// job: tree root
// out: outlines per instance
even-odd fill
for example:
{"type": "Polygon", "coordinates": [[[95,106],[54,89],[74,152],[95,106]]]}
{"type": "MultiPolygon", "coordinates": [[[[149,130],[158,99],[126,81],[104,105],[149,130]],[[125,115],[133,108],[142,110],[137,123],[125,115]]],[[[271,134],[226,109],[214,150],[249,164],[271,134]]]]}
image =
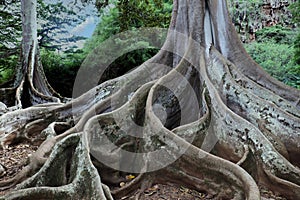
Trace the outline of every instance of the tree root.
{"type": "Polygon", "coordinates": [[[296,199],[300,198],[300,186],[291,182],[287,181],[283,179],[279,178],[271,173],[270,171],[266,170],[264,170],[265,175],[266,173],[267,179],[268,180],[264,181],[263,179],[262,184],[264,184],[271,189],[269,190],[275,191],[275,193],[282,195],[288,199],[296,199]]]}
{"type": "Polygon", "coordinates": [[[245,152],[243,156],[236,164],[238,165],[242,165],[246,160],[249,154],[249,149],[248,145],[244,145],[245,152]]]}
{"type": "Polygon", "coordinates": [[[239,199],[258,200],[260,196],[258,185],[262,185],[291,199],[300,199],[300,170],[296,165],[300,163],[299,154],[300,137],[299,132],[300,114],[298,102],[300,98],[298,91],[286,87],[269,77],[242,51],[236,35],[229,35],[230,31],[223,30],[226,23],[233,30],[226,11],[225,1],[175,1],[171,29],[165,44],[156,56],[128,74],[102,84],[88,91],[69,102],[39,105],[20,110],[23,85],[29,87],[31,104],[55,101],[56,97],[50,98],[54,94],[43,80],[43,74],[39,74],[36,62],[29,64],[29,74],[21,78],[16,93],[17,104],[15,112],[4,112],[0,117],[0,145],[4,148],[22,138],[38,143],[46,138],[37,151],[30,157],[28,165],[16,176],[9,180],[0,182],[0,189],[6,189],[18,185],[11,192],[0,199],[33,199],[40,198],[63,199],[113,199],[135,194],[137,198],[149,184],[169,182],[186,186],[207,193],[211,198],[222,199],[239,199]],[[121,188],[115,188],[124,178],[124,172],[139,175],[121,188]],[[198,31],[210,26],[212,31],[198,31]]]}
{"type": "MultiPolygon", "coordinates": [[[[60,199],[67,199],[72,198],[79,199],[89,199],[93,198],[100,199],[112,199],[111,195],[106,196],[103,190],[99,175],[89,159],[88,152],[81,140],[81,134],[73,134],[57,144],[49,158],[39,172],[17,186],[16,190],[5,196],[0,198],[1,199],[17,199],[21,197],[29,199],[43,198],[60,199]],[[52,176],[51,180],[47,179],[52,176]]],[[[107,194],[107,187],[105,187],[106,192],[107,194]]]]}

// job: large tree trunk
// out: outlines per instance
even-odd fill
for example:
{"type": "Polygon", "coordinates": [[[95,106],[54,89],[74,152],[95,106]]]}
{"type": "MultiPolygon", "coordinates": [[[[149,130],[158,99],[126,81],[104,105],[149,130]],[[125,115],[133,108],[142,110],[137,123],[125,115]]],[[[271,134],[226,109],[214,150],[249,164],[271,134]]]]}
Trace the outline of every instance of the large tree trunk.
{"type": "MultiPolygon", "coordinates": [[[[0,117],[0,136],[1,146],[5,148],[17,139],[24,138],[32,142],[42,142],[39,148],[29,159],[29,164],[14,178],[0,182],[0,188],[5,189],[18,186],[1,199],[34,199],[38,198],[65,199],[118,199],[144,189],[150,183],[175,183],[205,192],[215,199],[249,199],[256,200],[261,198],[259,189],[263,186],[289,199],[300,199],[300,173],[299,166],[300,126],[299,91],[284,85],[269,76],[248,55],[243,48],[229,18],[225,0],[175,0],[172,19],[166,42],[157,55],[133,71],[121,77],[106,82],[65,104],[42,104],[4,114],[0,117]],[[126,173],[134,173],[138,177],[121,188],[105,186],[114,186],[125,180],[126,173]]],[[[36,48],[34,43],[23,50],[33,56],[36,48]]],[[[49,90],[42,90],[47,86],[43,83],[38,91],[44,95],[53,96],[49,90]]],[[[32,76],[30,80],[38,86],[40,76],[32,76]]],[[[30,71],[30,55],[25,69],[30,71]]],[[[30,98],[35,93],[29,93],[30,98]]]]}
{"type": "Polygon", "coordinates": [[[4,102],[8,107],[11,107],[7,111],[23,108],[31,105],[43,103],[48,102],[57,102],[61,101],[56,97],[60,97],[51,87],[46,80],[39,56],[38,44],[37,35],[37,13],[36,9],[37,5],[37,0],[27,0],[29,1],[22,0],[21,3],[22,32],[21,62],[19,67],[16,73],[14,85],[10,88],[2,88],[0,91],[0,101],[4,102]]]}

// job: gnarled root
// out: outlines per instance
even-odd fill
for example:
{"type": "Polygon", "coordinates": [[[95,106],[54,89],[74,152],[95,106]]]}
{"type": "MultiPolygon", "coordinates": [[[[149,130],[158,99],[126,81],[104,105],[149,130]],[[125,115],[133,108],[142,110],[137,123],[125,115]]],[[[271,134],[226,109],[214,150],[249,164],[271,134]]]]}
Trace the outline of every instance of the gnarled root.
{"type": "MultiPolygon", "coordinates": [[[[204,192],[214,199],[241,199],[256,200],[261,198],[258,186],[262,185],[290,199],[300,199],[300,174],[299,163],[300,129],[299,94],[293,89],[290,94],[285,87],[264,74],[257,67],[242,53],[234,45],[239,42],[222,27],[230,22],[226,14],[225,1],[175,1],[171,28],[180,31],[175,33],[170,30],[167,41],[158,55],[131,72],[94,88],[72,101],[62,105],[38,106],[3,114],[0,118],[0,142],[2,147],[12,144],[16,138],[33,138],[41,131],[47,138],[32,156],[28,166],[16,177],[0,184],[3,189],[15,185],[28,176],[32,176],[21,183],[10,193],[0,199],[36,198],[113,199],[135,194],[139,188],[142,193],[147,184],[172,182],[204,192]],[[127,182],[123,188],[117,188],[120,182],[126,182],[126,173],[134,174],[137,178],[127,182]],[[254,78],[256,71],[260,75],[254,78]],[[175,52],[169,54],[165,51],[175,52]],[[20,118],[15,122],[16,117],[20,118]]],[[[39,90],[35,90],[34,97],[41,96],[39,90]]]]}
{"type": "Polygon", "coordinates": [[[22,183],[17,186],[16,190],[5,196],[0,198],[1,199],[19,199],[20,197],[28,199],[46,198],[55,199],[67,199],[71,198],[76,199],[113,199],[107,192],[107,187],[103,190],[99,175],[89,159],[88,151],[81,139],[82,134],[78,133],[67,137],[55,146],[52,153],[47,161],[40,171],[22,183]]]}

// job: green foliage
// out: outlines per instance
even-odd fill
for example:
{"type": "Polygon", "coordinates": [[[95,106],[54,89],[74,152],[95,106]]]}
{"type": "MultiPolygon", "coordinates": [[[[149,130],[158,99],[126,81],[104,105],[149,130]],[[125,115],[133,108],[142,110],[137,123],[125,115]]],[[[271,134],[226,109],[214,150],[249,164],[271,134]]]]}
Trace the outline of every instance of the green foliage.
{"type": "Polygon", "coordinates": [[[294,57],[295,62],[299,65],[300,65],[300,34],[298,34],[294,43],[295,52],[294,57]]]}
{"type": "Polygon", "coordinates": [[[282,27],[281,25],[274,25],[276,26],[267,27],[260,30],[256,32],[256,41],[259,42],[272,42],[280,44],[290,44],[292,40],[293,41],[295,36],[295,32],[292,30],[294,29],[282,27]]]}
{"type": "Polygon", "coordinates": [[[293,18],[294,23],[299,24],[300,20],[300,1],[298,0],[289,6],[289,10],[291,11],[293,18]]]}
{"type": "MultiPolygon", "coordinates": [[[[42,62],[47,76],[51,85],[62,94],[66,96],[71,96],[71,90],[77,71],[87,54],[111,36],[128,30],[133,32],[136,28],[145,27],[168,27],[170,22],[172,6],[172,0],[139,0],[135,1],[125,0],[96,0],[96,4],[102,19],[96,28],[92,38],[88,39],[82,51],[75,51],[71,49],[63,54],[60,54],[48,49],[59,48],[59,43],[65,41],[54,41],[48,35],[59,34],[63,33],[67,30],[61,30],[57,32],[50,32],[62,26],[67,26],[73,23],[79,22],[83,18],[77,17],[75,13],[64,7],[61,3],[48,5],[39,0],[39,18],[45,19],[39,31],[40,37],[40,46],[51,47],[47,49],[42,48],[41,53],[42,62]],[[65,19],[63,13],[68,13],[71,17],[65,19]]],[[[296,37],[297,32],[287,28],[278,25],[271,27],[265,28],[256,32],[257,42],[246,45],[246,49],[253,58],[274,77],[294,87],[300,88],[300,34],[296,37]],[[291,45],[291,41],[295,41],[294,46],[291,45]]],[[[5,81],[9,80],[14,75],[14,68],[18,65],[19,57],[19,48],[21,28],[19,11],[18,7],[10,6],[6,6],[10,10],[0,10],[0,28],[4,34],[0,34],[0,38],[2,42],[0,46],[0,84],[5,81]],[[15,17],[11,17],[11,13],[15,13],[15,17]]],[[[153,56],[157,51],[149,43],[145,42],[134,43],[131,38],[124,37],[115,42],[125,45],[124,52],[129,51],[114,61],[110,66],[100,81],[104,81],[111,78],[119,76],[142,63],[153,56]],[[140,50],[135,50],[138,44],[140,50]]],[[[244,20],[243,16],[250,14],[253,19],[259,19],[261,15],[258,8],[261,6],[262,0],[230,0],[228,3],[233,17],[237,24],[244,20]]],[[[299,0],[290,6],[293,17],[294,23],[299,23],[299,0]]],[[[155,36],[158,41],[164,40],[164,35],[155,36]]],[[[107,54],[115,49],[107,47],[107,54]]],[[[12,0],[19,7],[19,1],[12,0]]],[[[245,23],[251,23],[251,21],[245,21],[245,23]]],[[[149,35],[153,34],[149,31],[149,35]]],[[[68,38],[66,42],[70,42],[68,38]]]]}
{"type": "Polygon", "coordinates": [[[300,89],[300,66],[295,63],[293,59],[294,50],[291,45],[283,44],[277,44],[270,42],[261,43],[253,42],[245,45],[247,51],[253,59],[265,69],[269,74],[288,85],[295,87],[300,89]]]}
{"type": "Polygon", "coordinates": [[[19,48],[21,39],[21,31],[20,8],[20,1],[12,0],[10,1],[1,1],[0,6],[0,42],[1,40],[0,49],[0,84],[4,83],[12,79],[14,74],[14,70],[18,63],[19,59],[20,52],[19,48]]]}
{"type": "Polygon", "coordinates": [[[81,40],[85,38],[72,35],[69,32],[70,27],[73,27],[83,22],[85,16],[82,16],[74,11],[73,8],[71,9],[65,6],[61,0],[56,1],[52,3],[46,3],[42,0],[38,0],[37,8],[38,22],[39,27],[38,31],[39,41],[39,46],[52,50],[57,49],[61,50],[63,46],[68,46],[69,43],[74,42],[81,40]]]}
{"type": "MultiPolygon", "coordinates": [[[[293,18],[294,23],[299,26],[300,18],[300,1],[296,1],[295,3],[291,4],[289,8],[290,8],[293,18]]],[[[299,27],[298,29],[298,33],[296,38],[294,42],[294,46],[295,50],[294,59],[297,64],[300,65],[300,38],[299,27]]]]}
{"type": "Polygon", "coordinates": [[[116,7],[112,7],[108,12],[104,12],[101,16],[101,21],[97,26],[93,34],[92,38],[88,39],[85,44],[85,49],[84,49],[87,53],[94,49],[95,48],[104,41],[113,35],[114,35],[120,32],[120,22],[117,20],[119,15],[118,9],[116,7]]]}
{"type": "MultiPolygon", "coordinates": [[[[154,48],[146,42],[144,43],[132,41],[133,37],[139,38],[139,32],[135,33],[135,29],[142,27],[162,27],[160,28],[168,27],[170,22],[172,7],[172,0],[143,0],[133,1],[123,0],[115,1],[113,0],[109,1],[103,0],[105,1],[98,0],[101,16],[101,20],[97,27],[92,37],[85,44],[84,52],[87,54],[100,45],[104,45],[101,43],[113,35],[126,31],[130,31],[130,36],[128,39],[125,35],[115,43],[123,44],[123,46],[129,45],[123,50],[129,52],[124,54],[112,63],[102,77],[101,82],[121,75],[152,57],[159,50],[154,48]],[[135,49],[139,47],[139,50],[134,50],[130,51],[130,49],[135,49]]],[[[144,38],[155,37],[159,44],[165,39],[165,35],[155,35],[149,31],[148,35],[144,35],[144,38]]],[[[111,47],[107,47],[107,54],[112,51],[111,47]]]]}
{"type": "Polygon", "coordinates": [[[14,76],[15,71],[12,69],[0,69],[0,85],[7,82],[11,80],[14,76]]]}
{"type": "MultiPolygon", "coordinates": [[[[275,25],[276,26],[267,27],[257,31],[255,35],[256,35],[256,42],[244,45],[251,57],[266,70],[269,74],[288,85],[295,87],[300,89],[300,34],[298,33],[296,28],[291,28],[287,26],[275,25]]],[[[296,25],[299,21],[299,12],[300,14],[299,5],[299,0],[289,7],[293,15],[293,21],[296,25]]]]}
{"type": "Polygon", "coordinates": [[[1,1],[0,6],[0,31],[1,29],[0,35],[1,47],[8,47],[12,48],[16,47],[19,42],[20,44],[21,30],[21,18],[20,5],[21,7],[20,1],[13,0],[11,1],[1,1]]]}
{"type": "Polygon", "coordinates": [[[133,27],[137,28],[142,27],[168,27],[171,15],[170,7],[168,5],[168,1],[165,2],[161,0],[141,0],[137,1],[123,0],[119,0],[117,7],[120,13],[119,17],[120,25],[120,30],[123,31],[129,30],[133,27]]]}
{"type": "Polygon", "coordinates": [[[19,63],[19,58],[18,53],[19,55],[19,50],[18,48],[14,48],[10,49],[0,44],[0,84],[4,83],[8,81],[13,78],[13,77],[15,70],[19,63]]]}
{"type": "Polygon", "coordinates": [[[54,89],[64,96],[71,97],[72,93],[72,89],[77,72],[80,66],[84,59],[82,51],[75,51],[70,50],[70,52],[66,52],[63,54],[59,54],[55,52],[42,48],[41,51],[41,57],[46,76],[49,82],[54,89]]]}
{"type": "Polygon", "coordinates": [[[169,26],[171,16],[172,6],[172,0],[166,0],[164,1],[160,0],[156,0],[148,1],[150,0],[128,1],[123,0],[117,1],[111,1],[111,2],[98,0],[97,2],[102,6],[106,5],[105,9],[102,7],[100,7],[101,18],[101,22],[97,26],[95,31],[93,37],[86,42],[85,46],[88,51],[92,50],[102,42],[112,36],[118,33],[136,28],[145,27],[160,27],[165,28],[169,26]]]}

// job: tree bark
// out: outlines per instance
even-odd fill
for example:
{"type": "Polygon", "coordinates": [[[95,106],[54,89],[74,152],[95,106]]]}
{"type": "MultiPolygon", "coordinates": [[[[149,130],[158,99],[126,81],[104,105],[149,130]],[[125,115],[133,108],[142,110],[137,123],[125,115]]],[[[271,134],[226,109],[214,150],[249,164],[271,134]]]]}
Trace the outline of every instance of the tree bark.
{"type": "MultiPolygon", "coordinates": [[[[300,199],[300,173],[299,166],[300,126],[299,91],[284,85],[267,74],[251,59],[243,48],[230,20],[225,1],[174,0],[174,5],[170,29],[165,43],[157,55],[128,74],[106,82],[67,103],[41,104],[46,101],[53,102],[51,90],[44,89],[46,81],[39,85],[42,76],[28,75],[33,84],[25,85],[31,92],[36,85],[36,93],[29,92],[31,103],[37,105],[5,113],[0,118],[0,141],[3,149],[22,137],[32,142],[37,140],[41,143],[39,148],[29,159],[29,164],[14,178],[0,182],[2,190],[17,186],[5,196],[0,199],[38,198],[65,199],[120,199],[128,195],[136,194],[152,183],[175,183],[205,192],[215,199],[247,199],[256,200],[261,198],[260,189],[263,186],[289,199],[300,199]],[[127,181],[125,177],[128,173],[134,173],[137,177],[120,188],[115,186],[127,181]],[[33,98],[37,93],[43,100],[33,98]]],[[[38,59],[29,60],[36,50],[34,38],[29,33],[27,47],[23,46],[29,56],[24,58],[25,68],[29,72],[38,59]]]]}

